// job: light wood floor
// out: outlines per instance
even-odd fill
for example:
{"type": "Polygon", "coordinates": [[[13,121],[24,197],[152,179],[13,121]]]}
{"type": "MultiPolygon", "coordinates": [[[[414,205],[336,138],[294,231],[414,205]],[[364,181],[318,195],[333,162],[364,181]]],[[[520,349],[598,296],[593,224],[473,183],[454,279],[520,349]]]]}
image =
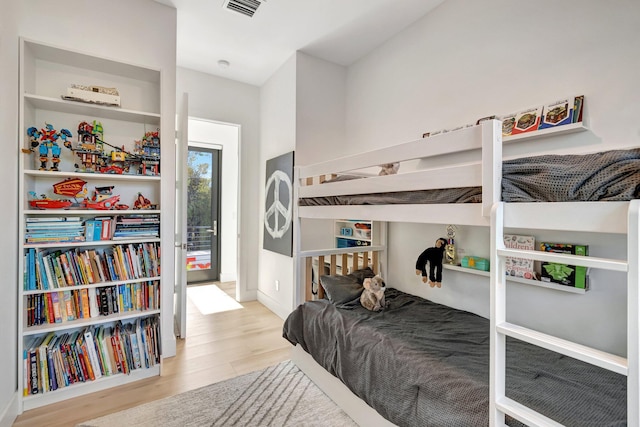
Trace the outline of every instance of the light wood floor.
{"type": "MultiPolygon", "coordinates": [[[[80,422],[213,383],[267,367],[290,358],[291,345],[282,337],[282,320],[257,301],[242,303],[243,308],[214,314],[202,315],[192,302],[188,301],[187,339],[177,341],[177,357],[163,359],[162,375],[114,388],[24,412],[14,423],[14,427],[52,427],[73,426],[80,422]]],[[[235,282],[215,284],[233,297],[235,291],[235,282]]]]}

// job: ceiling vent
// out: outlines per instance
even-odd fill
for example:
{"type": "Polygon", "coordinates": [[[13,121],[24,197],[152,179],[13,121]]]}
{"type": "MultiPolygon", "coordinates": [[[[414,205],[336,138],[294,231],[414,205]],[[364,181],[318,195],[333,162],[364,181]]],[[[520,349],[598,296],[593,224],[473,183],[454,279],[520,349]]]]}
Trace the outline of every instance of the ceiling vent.
{"type": "Polygon", "coordinates": [[[224,8],[247,16],[252,17],[255,13],[264,0],[224,0],[223,7],[224,8]]]}

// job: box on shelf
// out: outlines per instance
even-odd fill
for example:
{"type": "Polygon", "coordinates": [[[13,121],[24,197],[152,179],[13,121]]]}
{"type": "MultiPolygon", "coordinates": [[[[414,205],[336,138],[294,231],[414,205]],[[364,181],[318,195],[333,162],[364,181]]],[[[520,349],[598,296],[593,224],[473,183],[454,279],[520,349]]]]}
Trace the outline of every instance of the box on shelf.
{"type": "MultiPolygon", "coordinates": [[[[529,279],[535,279],[534,261],[533,259],[512,257],[505,257],[505,268],[507,276],[518,277],[529,279]]],[[[503,236],[505,247],[510,249],[535,250],[535,237],[533,236],[509,234],[505,234],[503,236]]]]}
{"type": "MultiPolygon", "coordinates": [[[[587,267],[555,263],[543,262],[541,268],[541,281],[552,283],[556,283],[577,288],[584,289],[588,289],[588,282],[587,267]]],[[[569,254],[584,256],[588,256],[588,245],[581,245],[561,243],[540,242],[540,250],[549,252],[569,254]]]]}
{"type": "Polygon", "coordinates": [[[489,271],[490,267],[489,264],[489,260],[484,258],[473,256],[466,256],[462,258],[461,263],[462,267],[467,268],[475,269],[485,271],[489,271]]]}
{"type": "Polygon", "coordinates": [[[72,87],[67,88],[67,92],[63,99],[79,101],[83,102],[101,104],[105,105],[120,106],[120,96],[115,88],[103,88],[96,86],[88,86],[72,85],[72,87]]]}

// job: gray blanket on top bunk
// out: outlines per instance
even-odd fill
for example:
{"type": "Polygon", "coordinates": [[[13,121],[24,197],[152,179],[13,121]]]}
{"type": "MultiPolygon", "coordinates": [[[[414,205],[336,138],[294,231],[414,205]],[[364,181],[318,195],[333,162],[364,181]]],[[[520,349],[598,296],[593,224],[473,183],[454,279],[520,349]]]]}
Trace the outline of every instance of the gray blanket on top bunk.
{"type": "MultiPolygon", "coordinates": [[[[383,312],[375,313],[362,308],[357,301],[337,306],[325,300],[309,302],[299,306],[285,321],[283,336],[292,343],[300,345],[321,365],[387,419],[400,426],[456,426],[487,426],[489,419],[489,321],[476,315],[438,304],[390,288],[385,292],[389,306],[383,312]]],[[[507,339],[507,396],[538,411],[567,426],[585,427],[626,426],[626,377],[517,340],[507,339]]],[[[517,420],[507,419],[508,426],[522,426],[517,420]]]]}
{"type": "MultiPolygon", "coordinates": [[[[503,162],[502,200],[506,202],[564,202],[587,201],[626,201],[640,197],[640,148],[639,149],[615,150],[583,155],[546,155],[520,158],[503,162]]],[[[479,203],[482,199],[482,187],[461,188],[336,196],[309,198],[300,199],[299,206],[338,205],[414,204],[445,203],[479,203]]]]}

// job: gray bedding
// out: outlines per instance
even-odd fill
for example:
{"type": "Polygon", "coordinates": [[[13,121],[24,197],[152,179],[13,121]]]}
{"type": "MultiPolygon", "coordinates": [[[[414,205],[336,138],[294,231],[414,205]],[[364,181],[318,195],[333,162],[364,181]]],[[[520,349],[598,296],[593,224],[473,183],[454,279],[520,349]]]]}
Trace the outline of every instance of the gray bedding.
{"type": "MultiPolygon", "coordinates": [[[[381,313],[369,312],[356,301],[336,306],[325,300],[308,302],[297,307],[285,321],[282,335],[293,344],[298,344],[329,372],[338,378],[384,417],[399,426],[475,427],[488,425],[489,371],[489,321],[473,314],[441,305],[389,288],[386,292],[388,307],[381,313]]],[[[567,426],[585,427],[626,426],[626,377],[593,366],[510,338],[507,345],[507,396],[537,410],[567,426]]],[[[517,421],[510,419],[508,425],[521,426],[517,421]]]]}
{"type": "MultiPolygon", "coordinates": [[[[527,157],[503,162],[502,200],[506,202],[563,202],[586,201],[624,201],[640,198],[640,148],[639,149],[615,150],[583,155],[551,155],[527,157]]],[[[482,196],[481,187],[462,188],[337,196],[299,199],[299,206],[338,205],[412,204],[445,203],[480,203],[482,196]]]]}

